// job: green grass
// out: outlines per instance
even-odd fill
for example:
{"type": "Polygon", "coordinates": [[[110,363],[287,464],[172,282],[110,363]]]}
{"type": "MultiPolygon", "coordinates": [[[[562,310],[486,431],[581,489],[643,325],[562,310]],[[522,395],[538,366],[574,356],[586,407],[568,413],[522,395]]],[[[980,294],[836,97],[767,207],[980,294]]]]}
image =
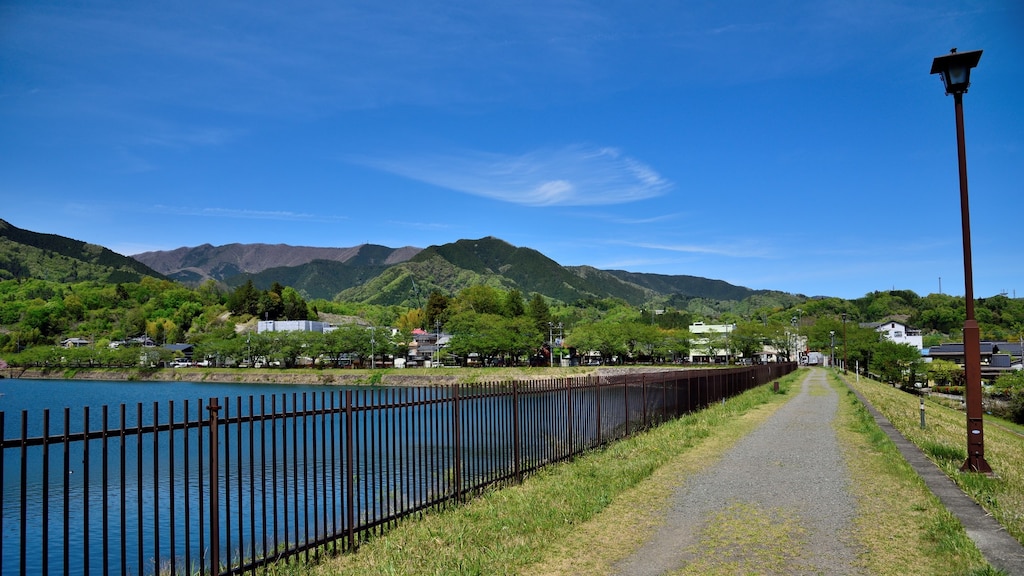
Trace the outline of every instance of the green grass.
{"type": "MultiPolygon", "coordinates": [[[[312,566],[301,563],[275,566],[272,574],[516,574],[561,553],[563,543],[571,542],[578,530],[613,505],[626,492],[638,486],[669,463],[679,459],[712,436],[725,436],[731,425],[768,404],[781,405],[787,396],[773,394],[771,385],[765,385],[715,406],[660,426],[648,432],[588,453],[573,461],[543,469],[519,485],[489,491],[465,505],[427,514],[422,518],[405,521],[391,531],[362,545],[356,553],[333,558],[312,566]]],[[[784,393],[797,375],[788,376],[780,387],[784,393]]],[[[642,522],[651,515],[633,509],[636,520],[642,522]]]]}
{"type": "MultiPolygon", "coordinates": [[[[861,560],[870,574],[900,576],[907,574],[949,574],[978,575],[999,573],[989,567],[957,518],[946,509],[902,456],[897,448],[858,399],[834,374],[830,372],[829,376],[834,388],[846,399],[841,404],[835,425],[853,481],[853,489],[858,508],[854,531],[856,540],[865,548],[861,560]]],[[[940,453],[947,449],[944,444],[936,443],[935,450],[940,453]]]]}
{"type": "MultiPolygon", "coordinates": [[[[267,574],[610,574],[616,562],[636,551],[656,530],[676,488],[685,477],[703,470],[792,397],[793,383],[804,380],[806,369],[786,377],[777,396],[770,384],[688,416],[530,476],[522,484],[489,491],[462,506],[434,512],[401,523],[391,531],[365,542],[356,553],[306,563],[298,559],[269,568],[267,574]]],[[[852,476],[858,511],[850,536],[860,552],[858,564],[869,575],[932,574],[995,575],[957,521],[936,499],[851,392],[832,381],[842,397],[835,424],[852,476]]],[[[717,524],[729,534],[709,534],[704,539],[722,553],[712,555],[723,561],[683,568],[691,573],[763,573],[767,569],[800,567],[800,557],[791,555],[789,546],[804,539],[803,528],[783,509],[729,509],[720,511],[717,524]],[[758,559],[753,565],[748,554],[733,554],[739,541],[758,559]]],[[[978,486],[978,492],[992,491],[992,486],[978,486]]],[[[936,440],[937,452],[947,443],[936,440]]]]}
{"type": "MultiPolygon", "coordinates": [[[[926,427],[922,430],[920,426],[920,398],[883,384],[861,377],[859,384],[851,374],[847,380],[880,412],[887,418],[902,435],[915,444],[967,493],[1000,523],[1017,540],[1024,543],[1024,446],[1024,438],[1003,427],[991,425],[984,426],[985,458],[995,474],[990,477],[982,474],[961,472],[960,468],[966,458],[966,415],[943,400],[926,399],[926,427]]],[[[985,415],[985,423],[1006,423],[985,415]]]]}

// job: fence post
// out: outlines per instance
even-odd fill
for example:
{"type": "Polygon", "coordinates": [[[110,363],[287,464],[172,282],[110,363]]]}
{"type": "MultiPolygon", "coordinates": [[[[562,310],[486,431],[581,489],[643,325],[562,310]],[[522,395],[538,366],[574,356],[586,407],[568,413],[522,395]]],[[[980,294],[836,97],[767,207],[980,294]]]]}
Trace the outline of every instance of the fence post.
{"type": "Polygon", "coordinates": [[[512,426],[514,459],[514,470],[517,483],[522,483],[521,457],[519,411],[519,396],[518,392],[519,388],[518,382],[513,381],[512,390],[512,426]]]}
{"type": "Polygon", "coordinates": [[[209,480],[210,502],[209,528],[210,538],[210,574],[216,576],[220,571],[219,547],[220,541],[219,502],[219,486],[218,477],[219,473],[218,426],[218,413],[220,409],[218,398],[213,397],[207,407],[209,413],[209,480]]]}
{"type": "Polygon", "coordinates": [[[459,384],[453,384],[453,421],[454,465],[455,493],[457,503],[462,501],[462,472],[461,449],[460,405],[459,398],[459,384]]]}
{"type": "Polygon", "coordinates": [[[647,386],[646,373],[641,373],[642,407],[642,420],[643,418],[642,428],[645,429],[649,426],[647,410],[647,386]]]}
{"type": "Polygon", "coordinates": [[[566,385],[567,413],[567,456],[570,457],[576,454],[573,444],[573,418],[574,418],[572,402],[572,381],[568,378],[563,379],[566,385]]]}
{"type": "Polygon", "coordinates": [[[354,458],[353,450],[354,446],[353,431],[353,390],[345,390],[345,422],[346,456],[345,460],[346,476],[346,520],[348,528],[348,544],[350,553],[355,549],[355,511],[354,458]]]}

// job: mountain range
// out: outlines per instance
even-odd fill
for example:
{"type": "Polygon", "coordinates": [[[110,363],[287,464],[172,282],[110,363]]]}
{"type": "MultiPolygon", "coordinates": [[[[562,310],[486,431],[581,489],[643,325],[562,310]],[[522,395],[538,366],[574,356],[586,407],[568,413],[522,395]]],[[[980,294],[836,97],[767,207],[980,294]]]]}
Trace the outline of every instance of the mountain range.
{"type": "Polygon", "coordinates": [[[275,282],[294,288],[308,298],[321,298],[389,305],[420,306],[433,289],[449,295],[472,285],[487,285],[505,290],[518,289],[525,294],[537,293],[567,303],[583,299],[619,298],[637,306],[655,300],[701,298],[739,301],[752,295],[768,293],[696,276],[647,274],[616,270],[602,270],[588,266],[562,266],[536,250],[514,246],[493,236],[418,249],[413,247],[393,248],[369,244],[346,248],[321,248],[281,245],[253,244],[208,245],[138,254],[135,258],[170,278],[191,284],[213,279],[236,287],[251,279],[258,288],[265,289],[275,282]]]}
{"type": "Polygon", "coordinates": [[[517,289],[527,296],[536,293],[565,303],[608,298],[621,299],[635,306],[658,302],[678,307],[693,298],[738,302],[755,295],[767,295],[775,292],[735,286],[724,281],[686,275],[664,275],[600,269],[589,266],[563,266],[534,249],[514,246],[493,236],[422,248],[408,247],[396,248],[367,244],[346,248],[328,248],[274,244],[231,244],[220,246],[204,245],[123,256],[102,247],[64,237],[21,230],[0,219],[0,278],[34,277],[62,281],[98,280],[113,282],[136,281],[143,276],[172,279],[193,286],[212,280],[232,288],[250,281],[263,290],[275,283],[295,288],[308,299],[330,299],[386,305],[422,306],[432,290],[452,295],[469,286],[486,285],[505,290],[517,289]]]}
{"type": "Polygon", "coordinates": [[[164,278],[162,274],[139,261],[116,253],[104,247],[57,235],[33,232],[16,227],[0,219],[0,279],[18,279],[35,278],[63,282],[98,281],[114,283],[123,282],[137,282],[144,276],[164,278]]]}

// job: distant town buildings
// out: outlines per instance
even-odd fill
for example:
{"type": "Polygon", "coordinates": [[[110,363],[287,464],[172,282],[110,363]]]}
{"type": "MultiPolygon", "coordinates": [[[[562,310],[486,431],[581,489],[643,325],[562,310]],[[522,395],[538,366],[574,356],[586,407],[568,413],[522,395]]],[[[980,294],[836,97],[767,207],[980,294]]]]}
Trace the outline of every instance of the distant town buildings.
{"type": "Polygon", "coordinates": [[[305,320],[268,320],[266,321],[259,321],[257,327],[257,333],[272,332],[282,332],[299,331],[306,332],[327,333],[333,331],[335,327],[326,322],[305,320]]]}

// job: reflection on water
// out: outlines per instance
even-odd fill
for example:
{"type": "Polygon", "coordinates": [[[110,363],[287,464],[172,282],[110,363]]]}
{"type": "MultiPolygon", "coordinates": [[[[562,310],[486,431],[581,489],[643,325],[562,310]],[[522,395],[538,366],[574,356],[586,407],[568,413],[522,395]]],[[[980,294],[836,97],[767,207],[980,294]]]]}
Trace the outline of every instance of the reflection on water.
{"type": "Polygon", "coordinates": [[[562,458],[575,448],[620,433],[625,413],[655,410],[627,388],[587,390],[567,396],[565,390],[521,394],[516,407],[510,395],[488,394],[486,389],[461,388],[457,420],[450,388],[353,389],[344,387],[2,380],[5,445],[14,438],[93,433],[89,441],[59,438],[56,443],[8,447],[3,451],[2,522],[2,571],[14,573],[24,557],[28,573],[57,572],[83,573],[86,563],[92,572],[117,574],[166,572],[169,566],[194,571],[209,552],[210,475],[209,428],[184,423],[206,421],[208,397],[222,398],[217,455],[221,466],[217,476],[221,535],[221,561],[229,564],[261,556],[282,546],[344,534],[350,525],[371,526],[455,492],[456,486],[479,486],[510,477],[544,461],[562,458]],[[354,390],[352,411],[342,410],[346,390],[354,390]],[[196,398],[188,401],[153,402],[165,398],[196,398]],[[167,430],[152,434],[154,424],[167,430]]]}

